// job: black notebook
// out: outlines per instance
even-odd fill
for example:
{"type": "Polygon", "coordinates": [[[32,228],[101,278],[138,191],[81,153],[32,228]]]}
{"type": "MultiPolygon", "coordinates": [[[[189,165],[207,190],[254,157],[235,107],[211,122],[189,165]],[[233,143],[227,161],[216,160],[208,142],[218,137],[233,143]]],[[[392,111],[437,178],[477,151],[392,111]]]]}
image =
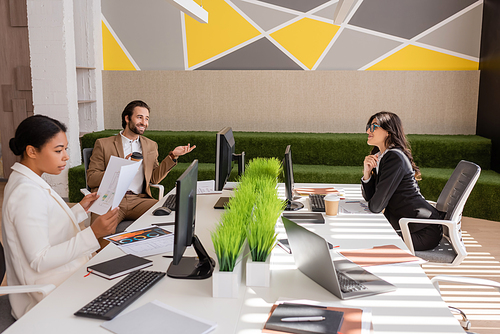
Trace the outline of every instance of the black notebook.
{"type": "Polygon", "coordinates": [[[337,334],[343,322],[343,312],[329,310],[325,307],[299,304],[284,303],[278,305],[265,324],[264,329],[286,333],[303,334],[337,334]],[[295,322],[283,322],[281,319],[289,317],[311,317],[313,316],[321,316],[325,318],[325,320],[319,321],[295,322]]]}
{"type": "Polygon", "coordinates": [[[152,261],[131,254],[127,254],[127,255],[104,262],[88,267],[87,266],[87,271],[91,272],[96,275],[101,276],[108,279],[112,279],[129,273],[152,265],[152,261]]]}

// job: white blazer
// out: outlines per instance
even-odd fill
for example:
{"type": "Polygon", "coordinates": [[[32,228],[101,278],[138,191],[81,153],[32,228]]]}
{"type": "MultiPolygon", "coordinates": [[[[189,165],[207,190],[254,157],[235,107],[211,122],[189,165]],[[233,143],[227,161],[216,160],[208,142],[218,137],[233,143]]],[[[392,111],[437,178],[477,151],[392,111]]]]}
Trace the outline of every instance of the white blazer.
{"type": "MultiPolygon", "coordinates": [[[[4,191],[4,198],[2,210],[2,224],[3,244],[5,249],[7,284],[12,285],[53,284],[59,285],[91,258],[91,254],[99,248],[99,244],[91,228],[80,229],[78,223],[88,217],[83,208],[78,204],[70,208],[58,194],[40,177],[29,168],[19,163],[15,163],[12,167],[13,171],[10,176],[4,191]]],[[[37,293],[9,295],[13,316],[17,318],[21,317],[41,300],[41,296],[37,293]]]]}

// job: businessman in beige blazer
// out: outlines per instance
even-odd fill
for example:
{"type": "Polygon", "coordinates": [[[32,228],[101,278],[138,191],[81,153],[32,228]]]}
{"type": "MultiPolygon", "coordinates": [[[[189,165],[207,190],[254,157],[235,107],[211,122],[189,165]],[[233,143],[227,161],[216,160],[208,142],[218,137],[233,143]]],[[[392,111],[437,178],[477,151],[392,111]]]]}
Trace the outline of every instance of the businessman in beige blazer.
{"type": "MultiPolygon", "coordinates": [[[[122,113],[122,125],[124,130],[114,136],[98,139],[95,143],[87,172],[87,182],[93,192],[97,191],[102,179],[110,157],[114,156],[129,159],[133,152],[143,153],[143,163],[119,206],[119,221],[137,219],[158,201],[151,196],[150,183],[159,183],[177,163],[178,157],[192,151],[197,146],[178,146],[160,163],[158,163],[158,145],[154,141],[142,136],[149,124],[150,107],[144,102],[136,100],[129,103],[122,113]]],[[[96,218],[94,213],[92,221],[96,218]]]]}

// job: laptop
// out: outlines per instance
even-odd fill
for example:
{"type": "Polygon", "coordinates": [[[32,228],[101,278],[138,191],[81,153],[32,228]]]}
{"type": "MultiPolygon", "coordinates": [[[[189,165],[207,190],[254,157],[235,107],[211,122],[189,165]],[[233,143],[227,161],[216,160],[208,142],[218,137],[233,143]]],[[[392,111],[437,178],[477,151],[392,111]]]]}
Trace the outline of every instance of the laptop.
{"type": "Polygon", "coordinates": [[[390,283],[367,271],[358,265],[346,259],[341,259],[332,261],[328,245],[325,239],[284,217],[282,218],[288,238],[289,243],[297,266],[300,271],[336,296],[341,299],[349,299],[382,293],[396,290],[396,287],[390,283]]]}

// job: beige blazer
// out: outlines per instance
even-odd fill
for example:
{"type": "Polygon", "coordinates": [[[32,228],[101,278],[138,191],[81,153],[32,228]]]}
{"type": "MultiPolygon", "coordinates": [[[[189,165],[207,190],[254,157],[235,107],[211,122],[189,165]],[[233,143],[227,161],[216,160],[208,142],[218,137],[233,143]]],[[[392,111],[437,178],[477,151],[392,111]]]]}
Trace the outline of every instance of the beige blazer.
{"type": "MultiPolygon", "coordinates": [[[[97,190],[103,177],[106,168],[111,156],[115,156],[124,158],[122,139],[120,134],[114,136],[103,138],[96,140],[87,172],[87,183],[93,193],[97,190]]],[[[157,143],[141,135],[140,140],[143,153],[143,158],[145,189],[146,194],[151,197],[150,183],[156,184],[163,180],[169,172],[177,163],[172,160],[168,155],[159,165],[158,160],[158,148],[157,143]]]]}
{"type": "MultiPolygon", "coordinates": [[[[6,258],[6,272],[8,285],[19,285],[50,284],[59,285],[90,259],[93,252],[99,249],[99,244],[92,230],[88,228],[82,231],[77,223],[88,217],[83,208],[78,204],[70,208],[58,194],[40,177],[29,168],[19,163],[15,163],[12,167],[13,171],[10,176],[4,191],[4,198],[2,210],[2,232],[6,258]]],[[[9,295],[13,316],[17,318],[21,317],[41,300],[40,294],[36,293],[28,294],[13,294],[9,295]]]]}

